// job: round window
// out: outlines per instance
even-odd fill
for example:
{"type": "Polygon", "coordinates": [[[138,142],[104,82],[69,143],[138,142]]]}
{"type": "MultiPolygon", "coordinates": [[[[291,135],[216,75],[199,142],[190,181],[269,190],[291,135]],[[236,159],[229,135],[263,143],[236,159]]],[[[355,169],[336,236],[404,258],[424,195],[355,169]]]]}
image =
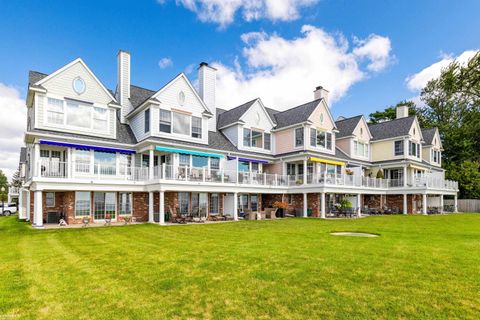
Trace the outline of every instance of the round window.
{"type": "Polygon", "coordinates": [[[261,119],[260,120],[260,115],[258,111],[255,116],[255,120],[257,125],[259,124],[261,119]]]}
{"type": "Polygon", "coordinates": [[[73,80],[73,87],[74,91],[78,94],[80,94],[84,93],[86,89],[86,85],[83,79],[79,77],[78,77],[73,80]]]}
{"type": "Polygon", "coordinates": [[[321,113],[320,116],[320,122],[323,123],[324,119],[323,113],[321,113]]]}

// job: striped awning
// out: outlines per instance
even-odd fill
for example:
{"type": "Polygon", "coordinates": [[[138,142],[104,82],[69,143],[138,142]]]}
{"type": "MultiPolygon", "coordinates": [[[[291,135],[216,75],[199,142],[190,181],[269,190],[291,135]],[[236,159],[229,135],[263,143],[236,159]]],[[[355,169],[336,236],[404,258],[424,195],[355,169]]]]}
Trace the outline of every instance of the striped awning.
{"type": "Polygon", "coordinates": [[[45,140],[40,140],[40,144],[57,146],[84,149],[107,152],[115,152],[131,154],[137,153],[133,150],[123,149],[117,148],[103,147],[90,145],[78,144],[68,143],[55,141],[45,140]]]}
{"type": "Polygon", "coordinates": [[[346,164],[343,162],[330,160],[318,158],[316,157],[310,157],[309,159],[310,161],[322,163],[334,165],[340,165],[342,166],[346,164]]]}
{"type": "MultiPolygon", "coordinates": [[[[254,159],[250,158],[244,158],[238,157],[239,162],[240,161],[244,161],[248,162],[257,163],[268,164],[269,162],[265,160],[254,159]]],[[[235,160],[238,158],[235,156],[227,156],[227,159],[230,160],[235,160]]]]}
{"type": "Polygon", "coordinates": [[[211,153],[196,151],[187,150],[183,149],[172,148],[159,146],[155,146],[155,150],[160,151],[172,153],[177,153],[193,155],[205,157],[223,158],[224,156],[225,155],[215,153],[211,153]]]}

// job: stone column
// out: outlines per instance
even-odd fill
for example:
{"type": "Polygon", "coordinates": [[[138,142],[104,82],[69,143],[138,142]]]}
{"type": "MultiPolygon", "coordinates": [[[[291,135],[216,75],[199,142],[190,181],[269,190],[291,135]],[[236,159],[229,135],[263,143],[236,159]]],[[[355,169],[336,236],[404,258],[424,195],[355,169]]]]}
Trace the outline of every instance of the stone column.
{"type": "Polygon", "coordinates": [[[321,207],[320,207],[321,209],[321,218],[326,218],[326,205],[325,200],[326,202],[325,192],[322,192],[321,195],[321,205],[320,203],[321,207]]]}
{"type": "Polygon", "coordinates": [[[303,217],[308,217],[308,212],[307,214],[308,208],[307,193],[303,193],[303,217]]]}
{"type": "Polygon", "coordinates": [[[164,191],[160,191],[159,194],[159,221],[160,225],[165,225],[165,216],[164,193],[165,193],[164,191]]]}
{"type": "Polygon", "coordinates": [[[406,215],[408,214],[408,203],[407,198],[408,200],[408,196],[407,194],[403,194],[403,214],[406,215]]]}
{"type": "Polygon", "coordinates": [[[427,215],[427,196],[428,195],[424,194],[422,196],[422,213],[423,215],[427,215]]]}
{"type": "Polygon", "coordinates": [[[39,228],[43,228],[43,217],[42,196],[42,192],[41,190],[37,190],[35,191],[34,192],[34,227],[39,228]]]}
{"type": "Polygon", "coordinates": [[[148,221],[150,223],[154,223],[154,193],[150,191],[148,194],[149,198],[149,203],[148,208],[149,212],[148,221]]]}

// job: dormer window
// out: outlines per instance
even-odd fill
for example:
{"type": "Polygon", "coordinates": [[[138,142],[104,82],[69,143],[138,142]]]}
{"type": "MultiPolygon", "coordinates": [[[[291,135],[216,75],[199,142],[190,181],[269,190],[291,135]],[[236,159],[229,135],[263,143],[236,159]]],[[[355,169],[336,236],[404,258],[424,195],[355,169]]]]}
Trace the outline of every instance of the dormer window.
{"type": "Polygon", "coordinates": [[[201,139],[202,137],[202,119],[198,117],[192,117],[192,137],[195,138],[201,139]]]}
{"type": "Polygon", "coordinates": [[[144,132],[147,133],[150,131],[150,109],[148,109],[144,111],[144,132]]]}
{"type": "Polygon", "coordinates": [[[171,133],[171,120],[172,122],[171,112],[167,110],[164,110],[160,109],[160,123],[159,128],[160,132],[171,133]]]}
{"type": "Polygon", "coordinates": [[[252,130],[252,147],[262,148],[263,146],[263,132],[252,130]]]}
{"type": "Polygon", "coordinates": [[[266,133],[258,130],[245,128],[243,130],[243,146],[248,147],[260,148],[268,150],[270,150],[271,146],[271,142],[270,141],[271,137],[269,133],[266,133]]]}
{"type": "Polygon", "coordinates": [[[369,153],[368,143],[363,143],[358,141],[354,141],[354,153],[356,156],[367,157],[368,157],[369,153]]]}
{"type": "Polygon", "coordinates": [[[419,158],[420,156],[420,144],[410,141],[409,142],[409,155],[412,156],[419,158]]]}
{"type": "Polygon", "coordinates": [[[184,135],[190,135],[190,116],[186,114],[175,112],[173,112],[173,133],[184,135]]]}

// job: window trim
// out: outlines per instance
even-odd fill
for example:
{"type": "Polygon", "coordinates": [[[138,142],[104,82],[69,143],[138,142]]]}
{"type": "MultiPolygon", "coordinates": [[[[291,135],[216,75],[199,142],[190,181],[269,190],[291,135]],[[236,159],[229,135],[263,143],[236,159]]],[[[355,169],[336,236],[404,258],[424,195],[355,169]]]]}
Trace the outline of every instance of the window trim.
{"type": "Polygon", "coordinates": [[[46,208],[50,208],[55,207],[55,203],[56,197],[55,192],[46,192],[45,195],[45,204],[46,208]],[[49,193],[51,195],[53,195],[53,204],[49,205],[48,202],[48,197],[49,193]]]}
{"type": "Polygon", "coordinates": [[[305,132],[304,127],[294,128],[294,147],[296,148],[303,147],[305,144],[305,132]],[[297,136],[297,132],[302,132],[302,140],[301,144],[296,143],[298,142],[297,136]]]}
{"type": "Polygon", "coordinates": [[[171,134],[173,125],[172,124],[172,111],[164,109],[159,109],[159,132],[162,133],[167,133],[171,134]],[[167,120],[162,120],[162,112],[168,113],[169,117],[169,122],[165,121],[167,120]],[[170,129],[168,132],[161,129],[162,125],[167,125],[167,122],[170,129]]]}
{"type": "MultiPolygon", "coordinates": [[[[202,119],[201,117],[191,116],[191,137],[194,138],[198,139],[202,139],[202,134],[203,126],[202,119]],[[199,129],[198,136],[199,137],[195,137],[194,134],[194,128],[199,129]],[[200,126],[198,128],[193,126],[195,121],[199,121],[200,126]]],[[[197,134],[196,132],[195,134],[197,134]]]]}
{"type": "Polygon", "coordinates": [[[144,110],[144,133],[149,133],[150,131],[150,125],[151,119],[150,108],[148,108],[144,110]],[[147,116],[148,114],[148,118],[147,116]]]}
{"type": "Polygon", "coordinates": [[[394,143],[394,156],[403,156],[405,155],[404,140],[395,140],[394,143]],[[396,145],[398,142],[401,150],[397,154],[396,145]]]}

